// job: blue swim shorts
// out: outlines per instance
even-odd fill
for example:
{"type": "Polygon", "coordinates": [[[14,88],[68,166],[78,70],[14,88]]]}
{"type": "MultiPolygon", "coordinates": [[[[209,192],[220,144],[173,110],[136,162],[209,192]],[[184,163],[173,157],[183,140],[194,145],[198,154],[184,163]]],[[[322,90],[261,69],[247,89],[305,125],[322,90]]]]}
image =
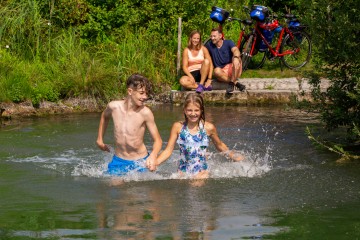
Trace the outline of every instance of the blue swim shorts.
{"type": "Polygon", "coordinates": [[[123,176],[131,172],[147,172],[149,168],[146,168],[146,160],[149,156],[149,153],[146,157],[136,160],[126,160],[114,155],[111,162],[108,165],[108,169],[107,173],[111,174],[112,175],[123,176]]]}

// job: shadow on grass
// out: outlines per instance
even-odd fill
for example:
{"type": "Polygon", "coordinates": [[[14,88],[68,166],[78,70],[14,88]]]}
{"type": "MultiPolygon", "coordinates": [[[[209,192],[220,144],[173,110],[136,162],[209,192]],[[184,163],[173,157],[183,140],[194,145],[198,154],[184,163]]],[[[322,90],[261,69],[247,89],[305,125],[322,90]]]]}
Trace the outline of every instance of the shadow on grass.
{"type": "Polygon", "coordinates": [[[304,72],[312,69],[313,65],[309,63],[302,68],[298,70],[293,70],[286,67],[280,65],[279,60],[277,60],[271,61],[267,60],[262,68],[258,69],[249,69],[245,70],[242,74],[242,78],[286,78],[295,77],[300,78],[304,77],[304,72]]]}

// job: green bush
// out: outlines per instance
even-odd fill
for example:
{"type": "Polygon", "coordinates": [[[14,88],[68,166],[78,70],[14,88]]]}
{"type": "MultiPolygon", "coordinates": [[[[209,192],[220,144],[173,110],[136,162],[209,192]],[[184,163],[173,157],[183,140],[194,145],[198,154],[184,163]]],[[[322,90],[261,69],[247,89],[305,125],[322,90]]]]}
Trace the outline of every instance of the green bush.
{"type": "MultiPolygon", "coordinates": [[[[313,42],[317,47],[315,53],[317,57],[316,65],[315,69],[331,81],[331,85],[326,93],[321,93],[315,88],[313,95],[318,101],[322,119],[328,130],[333,130],[339,127],[348,127],[348,137],[355,142],[360,140],[360,136],[356,133],[360,126],[360,57],[358,53],[358,36],[360,32],[360,23],[357,18],[357,14],[360,9],[355,6],[359,6],[358,2],[354,0],[350,0],[345,2],[340,2],[332,0],[321,0],[308,5],[309,8],[307,12],[312,20],[311,28],[313,33],[313,42]]],[[[314,76],[318,74],[313,72],[311,76],[312,82],[317,88],[320,83],[319,78],[314,76]]]]}
{"type": "Polygon", "coordinates": [[[5,80],[5,84],[4,84],[7,94],[7,99],[11,100],[13,102],[17,103],[22,102],[30,98],[31,94],[31,88],[28,80],[24,74],[20,72],[16,73],[12,73],[10,77],[5,80]]]}
{"type": "Polygon", "coordinates": [[[34,106],[38,106],[42,100],[46,100],[49,101],[54,102],[58,101],[59,97],[59,93],[57,92],[56,88],[52,82],[46,81],[44,82],[42,82],[32,87],[32,93],[31,97],[32,103],[34,106]]]}

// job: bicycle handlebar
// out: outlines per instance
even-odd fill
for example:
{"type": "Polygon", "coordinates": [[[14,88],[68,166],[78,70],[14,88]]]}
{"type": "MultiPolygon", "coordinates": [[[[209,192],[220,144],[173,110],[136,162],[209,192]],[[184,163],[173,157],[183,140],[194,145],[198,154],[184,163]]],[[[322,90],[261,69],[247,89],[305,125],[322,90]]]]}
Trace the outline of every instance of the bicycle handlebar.
{"type": "Polygon", "coordinates": [[[245,25],[251,25],[253,24],[253,20],[249,19],[243,19],[245,20],[237,18],[230,17],[229,16],[228,21],[237,21],[245,25]]]}
{"type": "Polygon", "coordinates": [[[243,6],[243,9],[247,11],[249,14],[251,12],[250,8],[247,6],[243,6]]]}

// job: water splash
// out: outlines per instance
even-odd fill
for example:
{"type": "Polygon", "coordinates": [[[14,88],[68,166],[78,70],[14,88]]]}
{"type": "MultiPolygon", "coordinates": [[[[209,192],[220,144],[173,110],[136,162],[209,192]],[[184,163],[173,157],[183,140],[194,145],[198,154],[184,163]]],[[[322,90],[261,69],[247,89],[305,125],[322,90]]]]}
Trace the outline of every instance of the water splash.
{"type": "MultiPolygon", "coordinates": [[[[108,163],[112,160],[113,153],[108,153],[93,149],[85,148],[78,150],[70,149],[60,154],[46,155],[40,155],[22,158],[11,158],[7,161],[26,163],[30,163],[42,168],[57,172],[63,175],[76,176],[82,176],[100,178],[115,178],[106,173],[108,163]]],[[[226,158],[223,154],[217,153],[209,153],[208,160],[210,178],[224,178],[247,177],[258,177],[271,170],[268,160],[268,156],[261,157],[250,153],[240,153],[246,156],[244,161],[236,162],[226,158]]],[[[188,179],[193,176],[184,174],[180,175],[177,172],[178,162],[180,158],[179,151],[175,150],[170,158],[166,162],[159,166],[155,172],[139,173],[134,173],[120,178],[125,181],[146,181],[172,179],[188,179]]]]}

